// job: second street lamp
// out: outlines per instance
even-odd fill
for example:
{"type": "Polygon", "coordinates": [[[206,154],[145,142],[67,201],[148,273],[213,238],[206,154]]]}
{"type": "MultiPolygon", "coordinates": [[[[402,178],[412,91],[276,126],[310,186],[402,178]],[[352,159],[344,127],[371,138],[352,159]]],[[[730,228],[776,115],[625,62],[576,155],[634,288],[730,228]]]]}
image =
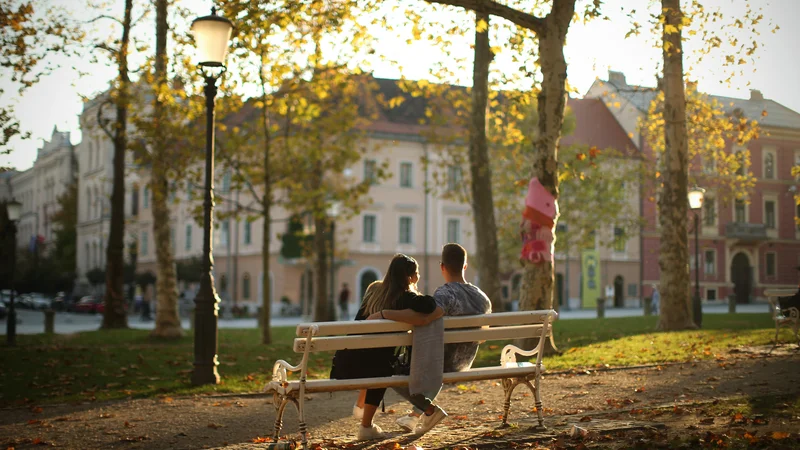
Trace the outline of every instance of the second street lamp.
{"type": "Polygon", "coordinates": [[[694,212],[695,251],[695,292],[692,303],[693,317],[694,323],[700,328],[702,324],[702,307],[701,302],[699,277],[701,264],[700,263],[699,238],[699,213],[703,204],[705,189],[695,186],[688,193],[689,206],[694,212]]]}
{"type": "Polygon", "coordinates": [[[331,256],[330,279],[330,289],[328,313],[328,320],[332,321],[336,321],[335,298],[335,229],[335,221],[339,214],[340,204],[338,201],[333,201],[328,208],[327,213],[330,223],[331,256]]]}
{"type": "Polygon", "coordinates": [[[202,271],[199,291],[195,298],[194,365],[191,379],[193,385],[218,384],[220,380],[217,368],[219,298],[215,290],[213,277],[212,232],[213,209],[214,147],[214,104],[217,91],[216,83],[225,70],[224,62],[233,26],[229,20],[216,15],[216,9],[212,8],[210,15],[198,18],[193,21],[191,28],[196,43],[198,64],[204,78],[207,115],[206,123],[205,176],[204,198],[202,271]]]}

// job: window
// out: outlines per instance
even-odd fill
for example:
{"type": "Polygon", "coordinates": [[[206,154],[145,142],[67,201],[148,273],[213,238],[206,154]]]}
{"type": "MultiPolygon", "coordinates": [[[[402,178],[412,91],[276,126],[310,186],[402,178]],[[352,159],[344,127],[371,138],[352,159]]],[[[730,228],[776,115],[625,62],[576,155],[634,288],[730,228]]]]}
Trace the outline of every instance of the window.
{"type": "Polygon", "coordinates": [[[412,244],[412,217],[400,217],[399,222],[399,242],[402,244],[412,244]]]}
{"type": "Polygon", "coordinates": [[[192,227],[191,223],[186,225],[185,236],[185,250],[189,251],[190,249],[191,251],[192,241],[192,227]]]}
{"type": "Polygon", "coordinates": [[[771,200],[767,200],[764,204],[764,221],[766,228],[770,229],[774,229],[776,226],[775,201],[771,200]]]}
{"type": "Polygon", "coordinates": [[[364,160],[364,180],[371,184],[375,184],[377,181],[376,164],[376,160],[364,160]]]}
{"type": "Polygon", "coordinates": [[[142,204],[143,202],[142,208],[145,209],[149,208],[149,190],[148,186],[144,186],[143,190],[142,199],[142,204]]]}
{"type": "Polygon", "coordinates": [[[141,249],[140,254],[144,256],[148,255],[148,232],[146,231],[142,231],[141,236],[141,246],[140,244],[141,249]]]}
{"type": "Polygon", "coordinates": [[[706,300],[717,300],[717,293],[716,289],[707,289],[706,292],[706,300]]]}
{"type": "Polygon", "coordinates": [[[219,285],[220,287],[220,292],[227,292],[227,278],[225,274],[223,274],[222,276],[221,274],[220,281],[219,285]]]}
{"type": "Polygon", "coordinates": [[[715,154],[710,157],[704,158],[703,159],[703,169],[705,173],[716,173],[716,156],[715,154]]]}
{"type": "Polygon", "coordinates": [[[251,235],[252,223],[249,221],[245,221],[244,226],[244,244],[246,245],[250,245],[251,243],[251,235]]]}
{"type": "Polygon", "coordinates": [[[736,171],[736,175],[746,175],[747,171],[746,169],[748,165],[748,153],[746,148],[741,147],[734,149],[735,158],[738,163],[738,167],[736,171]]]}
{"type": "Polygon", "coordinates": [[[448,219],[447,224],[447,243],[460,243],[460,219],[448,219]]]}
{"type": "Polygon", "coordinates": [[[138,185],[134,185],[134,187],[132,191],[131,209],[131,213],[134,217],[138,215],[139,205],[139,189],[138,185]]]}
{"type": "Polygon", "coordinates": [[[221,226],[220,245],[225,246],[229,245],[228,244],[229,234],[230,229],[229,220],[226,220],[221,223],[221,226]]]}
{"type": "Polygon", "coordinates": [[[225,173],[223,177],[222,184],[222,189],[221,189],[223,193],[227,193],[230,191],[231,181],[231,177],[230,173],[225,173]]]}
{"type": "Polygon", "coordinates": [[[776,253],[772,252],[768,252],[765,256],[766,260],[766,277],[776,277],[776,253]]]}
{"type": "Polygon", "coordinates": [[[746,223],[746,206],[744,200],[735,200],[734,211],[734,221],[737,223],[746,223]]]}
{"type": "Polygon", "coordinates": [[[716,272],[716,254],[715,250],[706,250],[704,253],[704,273],[707,275],[714,275],[716,272]]]}
{"type": "Polygon", "coordinates": [[[243,297],[246,301],[250,299],[251,292],[250,285],[250,277],[248,273],[245,273],[243,277],[242,292],[243,297]]]}
{"type": "Polygon", "coordinates": [[[770,152],[765,152],[764,157],[764,179],[775,179],[775,167],[774,169],[775,158],[774,154],[770,152]]]}
{"type": "Polygon", "coordinates": [[[372,215],[363,215],[363,242],[370,243],[374,243],[376,240],[376,216],[372,215]]]}
{"type": "Polygon", "coordinates": [[[625,252],[626,246],[626,239],[624,229],[618,227],[614,227],[614,235],[613,248],[615,252],[625,252]]]}
{"type": "Polygon", "coordinates": [[[448,191],[455,191],[459,189],[462,182],[462,171],[461,167],[457,166],[448,166],[448,172],[447,181],[448,191]]]}
{"type": "Polygon", "coordinates": [[[716,209],[715,200],[712,198],[705,198],[703,205],[703,218],[705,226],[715,226],[717,217],[716,216],[716,209]]]}
{"type": "Polygon", "coordinates": [[[412,163],[408,162],[402,162],[400,165],[400,186],[405,188],[409,188],[413,187],[412,184],[412,163]]]}
{"type": "Polygon", "coordinates": [[[627,295],[630,297],[634,297],[638,295],[638,285],[636,284],[630,283],[632,284],[628,284],[627,295]]]}

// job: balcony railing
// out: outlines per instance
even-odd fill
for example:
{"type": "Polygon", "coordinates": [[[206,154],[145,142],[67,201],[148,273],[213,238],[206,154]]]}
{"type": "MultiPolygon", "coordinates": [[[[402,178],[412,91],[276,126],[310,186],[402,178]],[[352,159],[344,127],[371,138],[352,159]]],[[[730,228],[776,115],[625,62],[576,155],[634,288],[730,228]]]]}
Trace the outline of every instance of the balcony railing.
{"type": "Polygon", "coordinates": [[[731,238],[751,241],[766,240],[767,238],[767,230],[765,224],[741,223],[737,223],[735,222],[726,224],[725,231],[726,237],[731,238]]]}

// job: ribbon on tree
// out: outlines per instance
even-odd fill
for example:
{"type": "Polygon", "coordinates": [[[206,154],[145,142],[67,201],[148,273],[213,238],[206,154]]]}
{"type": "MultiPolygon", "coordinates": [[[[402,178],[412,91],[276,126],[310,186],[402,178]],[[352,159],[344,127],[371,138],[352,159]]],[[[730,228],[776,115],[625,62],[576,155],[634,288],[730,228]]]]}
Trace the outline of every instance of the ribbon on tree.
{"type": "Polygon", "coordinates": [[[541,264],[548,261],[552,264],[554,256],[554,248],[553,229],[555,221],[558,216],[558,206],[553,195],[543,187],[538,178],[534,177],[530,180],[523,213],[523,221],[521,225],[522,248],[520,258],[524,261],[528,261],[535,264],[541,264]]]}

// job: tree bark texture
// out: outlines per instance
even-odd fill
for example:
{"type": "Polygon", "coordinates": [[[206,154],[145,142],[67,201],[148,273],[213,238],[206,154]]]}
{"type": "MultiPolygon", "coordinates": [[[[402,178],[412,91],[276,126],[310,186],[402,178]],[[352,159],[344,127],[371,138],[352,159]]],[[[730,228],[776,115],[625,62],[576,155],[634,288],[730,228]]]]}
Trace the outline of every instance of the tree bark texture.
{"type": "Polygon", "coordinates": [[[662,48],[664,63],[664,77],[662,85],[664,90],[665,148],[661,170],[663,187],[659,202],[659,218],[661,226],[660,252],[659,256],[661,304],[658,328],[662,330],[676,330],[694,328],[691,316],[689,289],[690,284],[687,224],[688,202],[687,197],[688,175],[688,146],[686,122],[686,103],[683,76],[683,65],[681,21],[683,16],[680,7],[680,0],[662,0],[662,10],[665,17],[662,48]]]}
{"type": "Polygon", "coordinates": [[[326,321],[330,321],[332,313],[329,303],[328,275],[329,271],[329,257],[328,253],[329,237],[327,232],[329,229],[329,225],[328,221],[322,218],[315,217],[314,252],[316,257],[315,266],[315,278],[316,284],[315,288],[316,304],[314,310],[314,322],[326,321]]]}
{"type": "Polygon", "coordinates": [[[151,189],[153,197],[153,230],[157,261],[157,302],[155,327],[151,334],[155,337],[174,339],[182,336],[181,324],[177,306],[178,297],[175,264],[172,246],[170,213],[168,205],[169,185],[167,172],[169,168],[168,138],[164,134],[162,123],[166,120],[164,106],[160,98],[167,86],[166,66],[167,62],[167,39],[168,27],[167,18],[168,0],[156,0],[156,38],[155,83],[156,92],[153,113],[156,136],[152,153],[151,176],[151,189]]]}
{"type": "Polygon", "coordinates": [[[125,160],[125,152],[127,148],[127,118],[130,82],[128,71],[128,48],[130,40],[133,0],[126,0],[123,21],[123,32],[117,56],[119,82],[116,102],[116,121],[113,133],[114,152],[113,165],[113,180],[111,200],[111,217],[106,266],[105,307],[101,329],[127,328],[127,318],[124,295],[124,223],[125,187],[124,182],[125,160]]]}
{"type": "MultiPolygon", "coordinates": [[[[536,137],[533,144],[535,154],[531,176],[537,177],[543,186],[557,199],[558,191],[557,147],[560,139],[566,104],[566,87],[567,67],[563,50],[569,25],[575,11],[575,0],[556,0],[550,13],[545,17],[542,32],[538,33],[539,41],[539,57],[543,79],[541,89],[538,95],[538,105],[539,117],[536,137]]],[[[526,263],[520,302],[521,308],[527,310],[551,309],[553,305],[554,265],[550,260],[540,264],[526,263]]],[[[555,223],[551,231],[555,243],[555,223]]]]}
{"type": "Polygon", "coordinates": [[[492,310],[498,312],[503,310],[499,274],[499,265],[498,246],[492,189],[492,174],[489,161],[486,128],[486,115],[488,99],[488,88],[489,66],[492,60],[489,37],[489,14],[476,13],[475,49],[473,73],[472,108],[470,132],[469,155],[471,178],[472,209],[475,221],[479,263],[478,268],[480,285],[492,302],[492,310]],[[486,24],[486,28],[479,32],[479,24],[483,20],[486,24]]]}

